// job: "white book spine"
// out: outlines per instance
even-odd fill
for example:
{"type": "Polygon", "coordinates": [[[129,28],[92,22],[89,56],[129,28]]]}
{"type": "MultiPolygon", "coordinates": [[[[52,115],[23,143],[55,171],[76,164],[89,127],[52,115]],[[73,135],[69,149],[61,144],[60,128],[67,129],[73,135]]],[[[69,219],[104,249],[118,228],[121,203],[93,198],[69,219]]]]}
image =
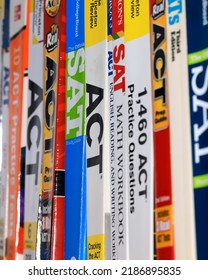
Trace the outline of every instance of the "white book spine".
{"type": "Polygon", "coordinates": [[[168,79],[170,118],[171,154],[172,179],[174,222],[175,254],[175,259],[195,259],[196,255],[194,209],[192,171],[191,140],[190,124],[189,101],[188,71],[187,60],[186,18],[185,1],[173,1],[167,0],[167,35],[168,79]]]}
{"type": "Polygon", "coordinates": [[[128,252],[129,247],[128,244],[128,231],[127,198],[127,187],[126,168],[127,164],[126,160],[125,141],[126,143],[125,126],[126,118],[125,111],[125,107],[127,103],[126,90],[126,75],[125,70],[126,66],[125,61],[125,47],[124,36],[121,37],[113,41],[114,74],[114,101],[114,122],[115,160],[114,165],[115,163],[115,237],[116,241],[115,245],[116,251],[116,259],[129,259],[128,252]]]}
{"type": "Polygon", "coordinates": [[[30,12],[30,21],[29,44],[29,84],[27,88],[27,94],[28,98],[27,105],[27,119],[25,131],[27,132],[26,155],[25,182],[25,200],[24,223],[25,232],[24,233],[24,259],[34,260],[37,256],[36,252],[38,219],[38,211],[40,187],[42,151],[43,125],[43,4],[41,0],[34,0],[31,5],[32,9],[30,12]]]}
{"type": "Polygon", "coordinates": [[[86,133],[87,179],[87,223],[88,245],[88,257],[90,260],[97,259],[105,259],[105,229],[106,207],[106,194],[109,192],[104,190],[109,187],[108,177],[106,177],[107,166],[105,163],[106,144],[105,135],[105,97],[107,93],[107,9],[107,0],[100,2],[88,0],[85,4],[85,17],[86,22],[85,26],[86,62],[86,133]]]}
{"type": "Polygon", "coordinates": [[[149,4],[145,1],[140,1],[140,6],[136,5],[132,5],[132,1],[128,0],[125,3],[125,21],[126,71],[126,92],[125,113],[124,117],[125,123],[124,127],[126,132],[125,139],[126,162],[127,196],[128,200],[127,204],[129,247],[129,259],[153,259],[153,165],[153,134],[152,95],[150,49],[150,27],[149,4]]]}

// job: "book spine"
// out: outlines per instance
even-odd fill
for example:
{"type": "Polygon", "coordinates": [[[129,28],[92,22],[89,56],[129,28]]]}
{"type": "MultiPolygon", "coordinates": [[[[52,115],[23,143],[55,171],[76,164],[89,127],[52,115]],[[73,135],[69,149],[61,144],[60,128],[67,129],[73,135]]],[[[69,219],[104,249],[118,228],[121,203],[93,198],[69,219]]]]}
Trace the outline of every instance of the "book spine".
{"type": "Polygon", "coordinates": [[[18,223],[20,224],[18,236],[19,241],[18,239],[17,251],[18,253],[17,258],[19,259],[23,259],[24,249],[24,217],[25,199],[24,201],[25,195],[25,170],[26,148],[26,144],[27,138],[26,140],[27,122],[27,109],[28,87],[28,50],[29,22],[29,0],[26,4],[25,16],[26,18],[26,28],[27,30],[24,43],[24,53],[23,53],[25,61],[23,72],[23,89],[22,110],[22,120],[21,141],[21,153],[20,174],[20,191],[19,195],[20,203],[19,209],[20,207],[20,213],[18,223]]]}
{"type": "Polygon", "coordinates": [[[107,0],[101,1],[87,0],[85,3],[85,36],[86,58],[86,132],[87,180],[87,212],[88,258],[91,260],[105,259],[105,186],[105,180],[104,147],[104,113],[105,103],[104,99],[106,95],[107,83],[106,77],[107,73],[107,0]]]}
{"type": "Polygon", "coordinates": [[[27,97],[28,95],[27,108],[27,126],[26,130],[27,134],[25,168],[25,198],[24,221],[24,259],[31,260],[37,259],[37,241],[38,211],[40,187],[41,171],[43,128],[43,2],[40,0],[34,0],[30,2],[30,20],[29,43],[29,61],[28,80],[29,78],[27,97]]]}
{"type": "Polygon", "coordinates": [[[208,97],[208,36],[207,1],[199,0],[195,6],[193,2],[186,0],[187,29],[188,57],[189,92],[191,123],[191,139],[192,153],[193,183],[195,207],[196,238],[197,252],[197,258],[204,260],[208,258],[208,226],[207,222],[208,218],[208,206],[207,202],[208,194],[208,144],[207,146],[208,128],[207,111],[208,97]]]}
{"type": "Polygon", "coordinates": [[[168,77],[167,72],[167,65],[166,61],[167,57],[167,41],[166,34],[167,30],[166,21],[167,10],[165,0],[158,0],[160,1],[150,0],[150,12],[151,18],[150,22],[151,26],[152,65],[153,85],[153,111],[154,147],[154,159],[155,167],[154,171],[155,197],[154,196],[155,204],[155,229],[156,249],[157,259],[174,259],[174,233],[173,212],[172,189],[170,143],[170,131],[169,110],[168,87],[167,81],[168,77]]]}
{"type": "Polygon", "coordinates": [[[192,184],[192,165],[190,119],[189,102],[188,70],[187,65],[186,12],[185,5],[185,1],[173,1],[167,0],[167,54],[168,76],[169,101],[170,119],[171,153],[171,162],[173,201],[174,223],[175,257],[177,259],[196,259],[195,223],[194,214],[194,204],[192,184]]]}
{"type": "Polygon", "coordinates": [[[28,88],[28,49],[26,52],[26,49],[24,55],[27,56],[27,62],[26,66],[27,68],[24,68],[23,86],[23,90],[22,111],[22,121],[21,142],[21,153],[20,174],[20,190],[19,194],[20,206],[19,205],[20,213],[18,223],[20,224],[18,238],[18,242],[17,251],[18,253],[17,258],[19,259],[23,259],[24,249],[24,222],[25,194],[25,169],[26,149],[26,141],[27,121],[27,106],[28,88]]]}
{"type": "Polygon", "coordinates": [[[114,108],[114,90],[113,73],[114,75],[113,68],[113,38],[112,34],[113,18],[112,12],[113,12],[112,6],[113,4],[113,0],[108,0],[108,12],[107,10],[108,16],[108,69],[108,100],[109,112],[108,110],[109,118],[109,150],[110,155],[109,159],[110,167],[110,188],[109,186],[110,192],[110,208],[111,206],[110,213],[110,239],[109,237],[111,247],[110,252],[110,259],[115,261],[116,257],[115,245],[116,243],[115,232],[116,228],[115,221],[116,216],[115,207],[115,135],[114,137],[115,132],[114,123],[115,123],[114,108]]]}
{"type": "Polygon", "coordinates": [[[57,105],[56,119],[55,142],[54,167],[54,184],[53,203],[52,230],[51,253],[51,259],[56,260],[64,260],[64,218],[65,176],[65,97],[65,85],[66,49],[66,17],[65,13],[66,7],[66,2],[61,0],[60,5],[60,25],[59,34],[60,50],[59,57],[58,80],[57,105]]]}
{"type": "Polygon", "coordinates": [[[54,157],[56,121],[57,99],[59,56],[59,50],[60,46],[59,37],[60,27],[59,23],[60,13],[60,1],[56,1],[52,6],[51,1],[47,0],[44,6],[44,82],[43,99],[44,115],[43,148],[42,187],[42,207],[41,213],[42,217],[41,250],[41,259],[48,260],[51,258],[51,242],[52,220],[52,202],[54,187],[54,157]]]}
{"type": "Polygon", "coordinates": [[[126,131],[126,142],[125,146],[127,171],[126,169],[127,189],[127,204],[129,247],[129,259],[153,259],[153,253],[153,184],[153,133],[152,110],[152,85],[151,81],[152,77],[150,54],[151,47],[150,42],[150,26],[149,3],[147,0],[139,1],[125,0],[124,5],[125,53],[126,75],[126,95],[127,97],[124,116],[124,131],[126,131]]]}
{"type": "Polygon", "coordinates": [[[8,216],[8,165],[9,157],[8,153],[9,149],[8,143],[9,133],[9,83],[10,60],[9,47],[10,42],[9,35],[9,19],[10,5],[10,1],[6,1],[4,4],[4,7],[2,7],[3,25],[3,42],[2,49],[3,47],[2,64],[2,123],[2,158],[1,171],[0,190],[1,194],[0,203],[0,259],[5,259],[6,255],[6,248],[7,232],[8,222],[7,224],[8,216]]]}
{"type": "Polygon", "coordinates": [[[67,0],[66,5],[67,26],[66,31],[66,135],[65,186],[65,249],[64,258],[82,260],[87,259],[87,233],[86,182],[86,145],[85,122],[85,54],[84,31],[84,0],[67,0]]]}
{"type": "Polygon", "coordinates": [[[28,43],[28,28],[27,24],[28,12],[27,14],[28,5],[27,1],[15,0],[10,1],[10,88],[9,86],[10,94],[10,101],[9,132],[9,195],[8,224],[8,232],[7,255],[8,259],[18,259],[18,253],[22,254],[23,244],[21,244],[23,240],[23,229],[20,224],[20,220],[22,223],[21,210],[22,195],[20,190],[21,164],[21,146],[24,140],[22,138],[22,130],[24,127],[23,119],[22,118],[24,110],[23,111],[24,101],[23,97],[24,95],[24,72],[28,67],[27,45],[28,43]]]}
{"type": "Polygon", "coordinates": [[[112,259],[128,259],[128,250],[129,246],[128,239],[128,231],[127,224],[128,226],[127,203],[127,189],[126,172],[125,139],[124,131],[126,98],[126,70],[125,57],[124,24],[124,0],[112,0],[112,35],[113,39],[112,44],[113,49],[112,53],[113,57],[113,91],[110,98],[111,126],[110,137],[115,140],[113,150],[114,154],[113,159],[111,156],[111,177],[114,181],[111,180],[111,211],[112,219],[114,216],[114,223],[112,229],[112,259]]]}
{"type": "MultiPolygon", "coordinates": [[[[109,60],[110,58],[110,69],[112,66],[112,48],[110,46],[111,55],[109,51],[109,20],[112,27],[112,0],[106,0],[106,37],[104,42],[105,46],[105,50],[104,57],[106,58],[105,65],[104,82],[105,86],[104,91],[105,92],[104,99],[104,114],[103,118],[104,124],[104,128],[103,135],[104,133],[103,144],[103,152],[104,156],[103,161],[103,175],[104,173],[103,182],[104,187],[103,202],[104,200],[103,206],[104,216],[105,214],[104,220],[104,224],[105,238],[104,242],[105,246],[104,251],[104,256],[105,260],[111,260],[111,193],[110,178],[111,174],[110,167],[110,112],[110,93],[112,88],[111,83],[113,79],[113,76],[109,77],[109,60]]],[[[110,71],[113,75],[112,69],[110,71]]],[[[112,46],[112,40],[110,45],[112,46]]]]}

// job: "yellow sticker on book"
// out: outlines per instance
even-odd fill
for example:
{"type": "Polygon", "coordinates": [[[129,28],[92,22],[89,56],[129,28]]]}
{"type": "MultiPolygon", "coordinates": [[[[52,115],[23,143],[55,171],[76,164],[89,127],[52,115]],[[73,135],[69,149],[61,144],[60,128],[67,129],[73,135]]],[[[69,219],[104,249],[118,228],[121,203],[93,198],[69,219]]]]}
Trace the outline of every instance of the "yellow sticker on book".
{"type": "Polygon", "coordinates": [[[29,250],[34,251],[36,249],[37,237],[37,222],[25,222],[24,225],[24,248],[25,250],[29,250]]]}
{"type": "Polygon", "coordinates": [[[154,130],[158,130],[166,128],[168,125],[168,106],[163,104],[162,100],[163,99],[159,98],[155,100],[154,101],[154,130]]]}
{"type": "Polygon", "coordinates": [[[155,209],[155,217],[156,237],[156,247],[157,249],[169,247],[173,246],[174,241],[173,228],[172,219],[173,221],[173,212],[172,205],[168,205],[170,206],[166,206],[155,209]]]}
{"type": "Polygon", "coordinates": [[[91,260],[104,260],[104,234],[98,234],[100,235],[90,236],[88,238],[88,259],[91,260]]]}
{"type": "Polygon", "coordinates": [[[125,20],[124,18],[125,28],[125,41],[127,42],[138,38],[150,33],[150,18],[149,5],[149,1],[143,0],[125,0],[124,3],[124,8],[125,14],[124,12],[125,20]]]}
{"type": "Polygon", "coordinates": [[[92,0],[85,0],[85,34],[86,42],[85,40],[86,47],[89,47],[103,41],[103,40],[107,40],[107,0],[98,1],[92,0]]]}

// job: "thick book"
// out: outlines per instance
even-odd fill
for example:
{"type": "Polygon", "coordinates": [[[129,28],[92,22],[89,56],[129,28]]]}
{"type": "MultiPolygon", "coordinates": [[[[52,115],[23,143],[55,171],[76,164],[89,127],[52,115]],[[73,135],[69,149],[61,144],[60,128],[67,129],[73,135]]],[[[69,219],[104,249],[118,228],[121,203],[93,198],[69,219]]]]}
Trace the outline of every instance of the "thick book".
{"type": "Polygon", "coordinates": [[[192,172],[195,212],[196,236],[197,258],[201,260],[208,260],[208,176],[208,147],[207,143],[208,131],[207,121],[208,87],[208,35],[207,1],[199,0],[195,6],[190,0],[186,0],[186,13],[188,52],[187,58],[188,62],[189,88],[190,114],[191,139],[192,157],[192,162],[193,174],[192,172]]]}
{"type": "Polygon", "coordinates": [[[79,1],[67,0],[66,5],[66,18],[67,22],[66,37],[66,134],[66,139],[65,174],[65,233],[64,258],[68,260],[69,259],[83,260],[87,259],[87,227],[86,188],[86,144],[85,121],[85,97],[86,93],[85,88],[85,54],[84,31],[84,0],[79,1]]]}
{"type": "Polygon", "coordinates": [[[41,259],[48,260],[51,258],[51,245],[52,223],[52,202],[54,187],[54,156],[55,140],[56,120],[57,100],[58,78],[59,52],[59,48],[60,44],[59,39],[60,21],[60,1],[56,1],[53,6],[50,1],[45,1],[44,6],[44,34],[43,32],[44,40],[44,68],[43,105],[44,117],[43,124],[44,128],[43,133],[43,151],[42,174],[42,186],[41,217],[42,221],[41,236],[41,259]]]}
{"type": "Polygon", "coordinates": [[[28,22],[29,8],[28,1],[16,0],[12,0],[10,3],[10,77],[10,84],[9,88],[10,92],[10,99],[9,108],[10,112],[9,117],[9,135],[10,135],[8,143],[9,147],[9,170],[8,174],[9,178],[8,195],[8,231],[7,254],[7,259],[18,259],[23,257],[23,238],[24,231],[23,227],[24,213],[24,155],[26,138],[25,135],[26,128],[25,117],[25,113],[27,80],[28,58],[28,22]]]}
{"type": "Polygon", "coordinates": [[[186,9],[185,2],[187,1],[167,1],[167,54],[168,76],[169,105],[170,121],[171,162],[172,182],[173,205],[174,221],[174,227],[175,259],[196,259],[195,221],[194,214],[194,206],[192,174],[192,162],[191,139],[190,114],[189,109],[190,104],[189,97],[188,71],[187,64],[186,9]]]}
{"type": "Polygon", "coordinates": [[[58,32],[60,48],[59,49],[58,77],[57,101],[56,116],[55,142],[54,153],[54,180],[52,210],[52,221],[51,260],[64,260],[64,234],[65,210],[64,212],[65,204],[65,163],[65,106],[66,102],[65,101],[66,98],[65,89],[66,49],[66,2],[62,0],[60,3],[59,11],[60,15],[59,34],[58,32]]]}
{"type": "Polygon", "coordinates": [[[2,58],[2,82],[1,86],[2,92],[1,102],[2,110],[2,128],[1,149],[0,153],[2,152],[1,156],[1,161],[0,196],[0,259],[5,259],[6,255],[6,243],[8,231],[7,230],[8,222],[7,224],[8,214],[8,160],[9,162],[8,154],[9,148],[8,144],[9,132],[9,72],[10,64],[9,45],[10,41],[9,34],[9,21],[10,5],[10,1],[6,1],[4,6],[1,6],[1,9],[3,21],[2,32],[3,30],[2,39],[2,47],[3,51],[2,58]]]}
{"type": "Polygon", "coordinates": [[[171,159],[170,136],[169,102],[167,60],[167,22],[166,24],[167,9],[165,0],[150,0],[150,12],[151,20],[150,18],[151,30],[151,49],[152,71],[152,84],[153,106],[153,119],[154,141],[154,203],[155,223],[156,259],[162,260],[165,259],[174,259],[174,237],[173,204],[172,190],[171,159]]]}
{"type": "Polygon", "coordinates": [[[106,188],[110,187],[107,182],[105,160],[105,127],[106,126],[104,113],[105,103],[105,97],[107,93],[107,0],[99,1],[87,0],[85,3],[85,43],[86,87],[86,141],[87,189],[87,237],[88,259],[92,260],[105,259],[105,234],[106,230],[105,226],[106,218],[106,206],[107,200],[105,187],[106,188]]]}
{"type": "Polygon", "coordinates": [[[29,59],[28,80],[27,98],[28,96],[27,105],[27,121],[26,132],[27,134],[25,166],[25,195],[24,218],[24,259],[30,260],[34,260],[38,258],[37,245],[38,214],[40,188],[41,184],[41,171],[42,159],[43,133],[43,2],[40,0],[34,0],[30,2],[30,14],[29,37],[29,59]]]}
{"type": "Polygon", "coordinates": [[[154,189],[153,180],[153,132],[152,109],[152,82],[151,61],[150,52],[151,48],[150,41],[150,25],[149,2],[145,0],[136,1],[124,0],[124,18],[125,58],[125,68],[126,98],[124,106],[124,123],[125,139],[124,143],[125,147],[126,165],[127,168],[126,173],[127,211],[128,221],[127,227],[128,233],[128,259],[146,260],[153,259],[153,220],[154,215],[153,198],[154,189]]]}

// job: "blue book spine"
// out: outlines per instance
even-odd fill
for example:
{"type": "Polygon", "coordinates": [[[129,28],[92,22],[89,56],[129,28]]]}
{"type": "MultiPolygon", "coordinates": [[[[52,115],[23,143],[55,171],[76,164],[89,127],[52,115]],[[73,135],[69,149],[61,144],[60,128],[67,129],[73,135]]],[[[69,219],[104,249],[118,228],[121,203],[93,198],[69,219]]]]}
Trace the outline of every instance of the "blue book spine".
{"type": "Polygon", "coordinates": [[[186,2],[187,26],[188,56],[189,86],[190,92],[191,133],[192,145],[193,182],[195,206],[196,238],[197,246],[197,258],[202,260],[208,259],[208,140],[208,118],[207,114],[208,106],[208,30],[207,7],[207,1],[200,0],[196,3],[192,1],[188,0],[186,2]]]}
{"type": "Polygon", "coordinates": [[[85,127],[85,56],[84,33],[84,0],[67,0],[66,4],[67,6],[66,12],[67,16],[66,43],[66,124],[66,162],[65,185],[65,243],[64,258],[81,260],[87,259],[87,235],[86,212],[86,144],[85,127]]]}

